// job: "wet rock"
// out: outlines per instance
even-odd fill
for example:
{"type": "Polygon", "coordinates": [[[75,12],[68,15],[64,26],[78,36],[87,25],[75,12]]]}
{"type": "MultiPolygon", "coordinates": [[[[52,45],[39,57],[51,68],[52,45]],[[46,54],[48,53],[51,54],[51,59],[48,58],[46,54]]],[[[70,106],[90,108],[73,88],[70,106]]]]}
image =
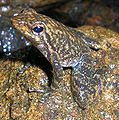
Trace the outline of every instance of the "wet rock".
{"type": "MultiPolygon", "coordinates": [[[[60,7],[62,8],[57,8],[57,11],[62,12],[63,12],[69,16],[70,18],[66,19],[71,21],[76,24],[74,25],[76,26],[89,25],[101,26],[109,28],[118,32],[119,28],[118,27],[118,19],[119,17],[118,10],[115,10],[114,7],[117,6],[118,6],[117,1],[104,2],[107,0],[104,1],[98,0],[89,1],[85,0],[74,0],[76,1],[72,1],[66,4],[63,4],[65,5],[60,7]]],[[[69,26],[71,26],[70,23],[69,26]]]]}
{"type": "Polygon", "coordinates": [[[33,7],[39,7],[48,5],[57,3],[60,2],[58,3],[63,2],[68,1],[66,0],[24,0],[26,1],[22,0],[15,0],[11,2],[13,5],[18,5],[22,6],[27,5],[33,7]]]}

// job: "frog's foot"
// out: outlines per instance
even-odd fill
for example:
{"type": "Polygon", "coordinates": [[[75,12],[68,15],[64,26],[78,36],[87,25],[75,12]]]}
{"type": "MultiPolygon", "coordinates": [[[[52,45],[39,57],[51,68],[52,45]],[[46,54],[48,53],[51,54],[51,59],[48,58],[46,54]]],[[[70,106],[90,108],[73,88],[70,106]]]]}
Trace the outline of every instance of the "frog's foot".
{"type": "Polygon", "coordinates": [[[54,91],[60,87],[61,82],[63,79],[62,72],[60,76],[60,74],[61,73],[57,74],[54,73],[53,79],[50,87],[47,88],[44,93],[41,99],[40,98],[40,102],[45,103],[46,103],[49,98],[49,97],[51,94],[52,92],[53,94],[53,90],[54,91]],[[58,74],[59,76],[60,77],[57,76],[58,74]]]}
{"type": "Polygon", "coordinates": [[[94,79],[94,75],[96,72],[93,59],[89,56],[87,55],[83,55],[79,61],[79,62],[73,69],[72,73],[71,88],[72,94],[75,101],[76,101],[80,108],[84,110],[85,109],[94,102],[96,94],[99,89],[100,81],[100,79],[95,77],[94,79]]]}
{"type": "Polygon", "coordinates": [[[44,103],[46,103],[48,101],[49,97],[52,92],[52,90],[49,86],[46,91],[45,89],[45,91],[39,100],[39,102],[44,103]]]}
{"type": "Polygon", "coordinates": [[[57,74],[54,73],[53,76],[52,82],[50,87],[51,87],[52,90],[54,90],[58,89],[61,85],[63,78],[63,71],[62,69],[60,74],[60,72],[57,74]]]}
{"type": "Polygon", "coordinates": [[[58,78],[55,76],[53,76],[52,82],[50,87],[51,87],[52,90],[58,89],[59,87],[58,78]]]}
{"type": "Polygon", "coordinates": [[[45,86],[45,89],[39,89],[31,88],[31,87],[27,89],[28,94],[29,93],[34,92],[36,92],[40,94],[40,97],[39,102],[44,103],[46,103],[48,101],[49,97],[52,92],[52,89],[49,87],[46,88],[45,86]]]}
{"type": "Polygon", "coordinates": [[[20,74],[22,74],[32,65],[29,63],[24,64],[19,70],[18,68],[17,76],[20,74]]]}

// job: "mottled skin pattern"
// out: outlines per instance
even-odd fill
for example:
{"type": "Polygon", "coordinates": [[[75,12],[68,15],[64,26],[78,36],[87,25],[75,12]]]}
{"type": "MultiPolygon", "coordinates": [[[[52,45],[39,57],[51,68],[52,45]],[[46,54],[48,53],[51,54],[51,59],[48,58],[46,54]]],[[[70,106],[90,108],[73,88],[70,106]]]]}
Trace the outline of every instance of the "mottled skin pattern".
{"type": "Polygon", "coordinates": [[[72,93],[74,99],[81,108],[84,109],[92,103],[94,99],[93,99],[96,93],[96,91],[100,90],[100,80],[96,79],[97,68],[96,67],[97,62],[91,55],[91,51],[96,51],[100,49],[100,47],[99,43],[94,40],[89,38],[85,35],[81,33],[76,31],[75,29],[67,27],[61,23],[44,15],[36,13],[33,9],[25,9],[11,20],[15,28],[19,30],[22,33],[31,41],[34,46],[38,48],[40,52],[44,55],[51,64],[53,68],[54,79],[53,80],[52,86],[58,86],[58,84],[60,84],[63,79],[63,67],[71,67],[72,69],[71,89],[72,93]],[[44,25],[44,29],[42,33],[43,34],[38,35],[34,34],[32,28],[34,25],[39,23],[44,25]]]}

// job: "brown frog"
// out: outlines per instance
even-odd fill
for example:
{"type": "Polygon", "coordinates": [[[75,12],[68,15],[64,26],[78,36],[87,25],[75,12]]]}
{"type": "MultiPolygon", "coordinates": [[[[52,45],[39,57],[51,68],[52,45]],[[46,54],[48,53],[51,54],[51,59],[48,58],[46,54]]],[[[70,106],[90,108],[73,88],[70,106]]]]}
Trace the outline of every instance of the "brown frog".
{"type": "Polygon", "coordinates": [[[99,42],[94,39],[92,39],[86,35],[82,32],[76,30],[76,29],[68,27],[57,21],[44,15],[36,13],[33,9],[24,9],[16,16],[12,19],[12,22],[15,28],[17,29],[26,36],[33,45],[39,49],[39,50],[46,58],[51,64],[53,68],[53,79],[52,86],[55,87],[59,85],[63,79],[63,68],[66,67],[71,67],[72,69],[71,90],[74,100],[76,101],[80,108],[84,109],[92,103],[97,93],[101,93],[101,80],[103,76],[105,76],[106,72],[104,68],[102,71],[102,67],[99,66],[99,60],[94,57],[92,53],[94,53],[102,49],[99,42]]]}

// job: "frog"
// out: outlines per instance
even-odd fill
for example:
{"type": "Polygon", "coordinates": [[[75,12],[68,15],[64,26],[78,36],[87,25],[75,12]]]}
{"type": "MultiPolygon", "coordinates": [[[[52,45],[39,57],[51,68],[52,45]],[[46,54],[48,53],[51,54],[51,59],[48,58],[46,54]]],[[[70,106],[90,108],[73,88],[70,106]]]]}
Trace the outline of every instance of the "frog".
{"type": "Polygon", "coordinates": [[[96,40],[88,37],[83,33],[71,27],[66,26],[58,21],[47,16],[36,12],[34,9],[28,8],[30,9],[24,9],[14,16],[11,21],[12,21],[13,26],[25,36],[31,43],[34,46],[38,49],[51,64],[53,69],[53,79],[51,84],[51,88],[56,89],[59,87],[62,82],[63,78],[63,74],[64,68],[71,68],[71,81],[70,83],[72,96],[79,107],[83,110],[84,110],[93,103],[95,95],[96,95],[97,91],[100,92],[100,80],[95,78],[95,77],[98,72],[98,68],[96,67],[98,63],[98,61],[91,55],[92,51],[97,51],[101,49],[100,43],[96,40]]]}

